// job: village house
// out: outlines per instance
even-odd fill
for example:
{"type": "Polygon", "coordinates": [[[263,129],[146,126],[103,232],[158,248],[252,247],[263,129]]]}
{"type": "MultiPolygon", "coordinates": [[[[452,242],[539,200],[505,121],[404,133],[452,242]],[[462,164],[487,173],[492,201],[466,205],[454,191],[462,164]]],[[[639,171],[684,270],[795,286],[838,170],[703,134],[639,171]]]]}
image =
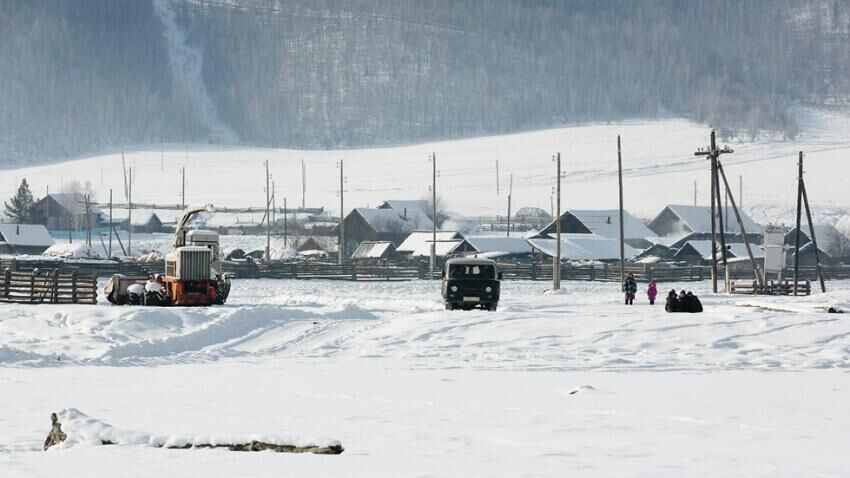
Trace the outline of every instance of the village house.
{"type": "Polygon", "coordinates": [[[344,218],[343,227],[345,239],[345,251],[353,251],[362,241],[386,241],[391,242],[395,245],[401,244],[412,231],[432,228],[433,224],[424,212],[418,209],[405,209],[401,210],[389,209],[355,208],[344,218]]]}
{"type": "Polygon", "coordinates": [[[71,231],[80,231],[90,228],[96,228],[104,222],[104,214],[98,206],[88,203],[88,212],[86,208],[86,198],[84,194],[75,192],[69,193],[51,193],[38,201],[35,206],[42,214],[46,220],[45,224],[48,230],[71,231]]]}
{"type": "MultiPolygon", "coordinates": [[[[569,210],[560,215],[561,234],[594,234],[609,239],[619,239],[620,232],[619,217],[619,209],[612,209],[608,210],[569,210]]],[[[657,235],[639,220],[624,210],[623,230],[625,243],[640,250],[652,246],[647,238],[657,235]]],[[[556,230],[556,222],[552,221],[534,237],[546,236],[554,237],[556,230]]]]}
{"type": "MultiPolygon", "coordinates": [[[[676,205],[668,205],[650,222],[648,227],[653,231],[653,235],[664,237],[686,237],[690,240],[701,240],[710,239],[711,233],[711,208],[704,206],[676,205]]],[[[733,210],[730,208],[724,211],[724,229],[726,236],[726,242],[742,242],[743,238],[733,210]]],[[[763,228],[741,211],[741,218],[748,238],[752,243],[761,244],[763,240],[763,228]]]]}
{"type": "Polygon", "coordinates": [[[0,225],[0,253],[5,254],[30,254],[37,255],[42,253],[55,243],[45,226],[40,224],[23,224],[5,223],[0,225]]]}

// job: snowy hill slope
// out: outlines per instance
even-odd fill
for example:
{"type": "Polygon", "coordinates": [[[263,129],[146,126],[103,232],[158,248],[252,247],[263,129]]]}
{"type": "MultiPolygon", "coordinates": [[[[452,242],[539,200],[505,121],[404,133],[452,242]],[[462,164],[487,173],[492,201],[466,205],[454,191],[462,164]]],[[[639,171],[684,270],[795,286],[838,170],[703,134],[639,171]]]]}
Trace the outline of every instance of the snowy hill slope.
{"type": "MultiPolygon", "coordinates": [[[[307,206],[323,206],[338,213],[339,159],[345,159],[346,208],[378,205],[384,199],[417,199],[427,196],[432,174],[427,154],[436,152],[438,165],[437,190],[449,209],[466,215],[505,214],[509,177],[513,174],[513,205],[550,208],[555,167],[551,156],[560,151],[566,176],[563,185],[563,208],[608,208],[616,206],[616,136],[622,135],[626,208],[640,217],[651,218],[667,203],[693,204],[694,181],[698,181],[698,203],[708,205],[709,173],[705,159],[694,157],[693,152],[708,143],[709,126],[676,120],[571,127],[511,135],[375,149],[328,151],[308,151],[269,149],[217,149],[175,146],[159,150],[126,151],[127,165],[135,167],[134,201],[139,202],[180,203],[180,167],[187,168],[186,203],[211,203],[221,206],[262,206],[265,197],[263,161],[269,159],[280,205],[287,196],[290,206],[301,204],[301,159],[307,163],[307,206]],[[499,160],[500,196],[496,195],[496,164],[499,160]]],[[[849,172],[845,161],[850,153],[850,115],[804,109],[799,115],[805,122],[804,132],[797,141],[768,140],[730,144],[737,152],[724,158],[731,186],[737,195],[739,174],[744,179],[744,206],[759,221],[789,221],[795,204],[797,151],[805,151],[808,188],[816,215],[834,222],[850,208],[845,185],[839,178],[849,172]]],[[[29,181],[36,196],[43,195],[48,185],[53,192],[72,180],[91,181],[99,201],[106,201],[110,187],[118,199],[124,195],[120,152],[60,163],[5,171],[0,182],[0,197],[9,197],[22,177],[29,181]]]]}

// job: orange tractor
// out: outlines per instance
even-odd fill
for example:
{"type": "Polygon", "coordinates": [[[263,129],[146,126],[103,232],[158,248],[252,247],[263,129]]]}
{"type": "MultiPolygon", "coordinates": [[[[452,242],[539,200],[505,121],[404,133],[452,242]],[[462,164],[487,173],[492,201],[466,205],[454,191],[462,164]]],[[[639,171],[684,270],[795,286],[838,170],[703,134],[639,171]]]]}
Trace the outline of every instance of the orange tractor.
{"type": "Polygon", "coordinates": [[[212,206],[200,206],[187,209],[177,225],[173,243],[174,249],[165,259],[165,275],[148,280],[118,275],[112,277],[105,288],[105,292],[109,301],[116,304],[188,306],[208,306],[216,304],[224,304],[230,291],[231,280],[228,274],[221,272],[219,237],[216,232],[203,230],[189,230],[188,225],[192,217],[202,212],[213,212],[212,206]]]}

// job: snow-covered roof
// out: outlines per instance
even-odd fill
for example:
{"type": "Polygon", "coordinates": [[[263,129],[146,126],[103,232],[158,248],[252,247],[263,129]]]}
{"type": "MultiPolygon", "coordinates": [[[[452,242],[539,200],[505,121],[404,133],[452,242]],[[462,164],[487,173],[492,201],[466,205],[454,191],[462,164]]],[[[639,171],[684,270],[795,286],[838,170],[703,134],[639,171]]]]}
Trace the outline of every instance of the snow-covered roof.
{"type": "MultiPolygon", "coordinates": [[[[47,196],[51,198],[70,214],[75,215],[82,215],[86,214],[85,199],[85,195],[81,193],[72,192],[70,193],[51,193],[47,196]]],[[[90,202],[89,207],[90,212],[94,214],[102,214],[101,209],[96,205],[90,202]]]]}
{"type": "MultiPolygon", "coordinates": [[[[608,209],[604,210],[569,210],[564,212],[561,217],[561,221],[572,216],[592,233],[611,239],[619,239],[619,209],[608,209]]],[[[629,239],[640,239],[657,235],[639,220],[624,210],[624,238],[629,239]]],[[[556,227],[554,220],[539,232],[551,236],[555,233],[556,227]]]]}
{"type": "MultiPolygon", "coordinates": [[[[683,249],[688,245],[698,252],[704,260],[711,260],[712,250],[712,241],[708,240],[693,240],[688,242],[681,248],[683,249]]],[[[733,257],[749,257],[744,243],[726,243],[728,253],[726,258],[733,257]]],[[[759,258],[764,257],[764,251],[759,245],[750,244],[754,258],[759,258]]],[[[718,246],[717,257],[720,258],[721,251],[719,250],[720,244],[718,240],[718,246]]]]}
{"type": "MultiPolygon", "coordinates": [[[[437,241],[435,249],[435,255],[438,257],[444,257],[453,254],[465,243],[465,239],[453,240],[437,241]]],[[[413,257],[429,257],[431,253],[431,240],[426,243],[420,245],[409,254],[413,257]]]]}
{"type": "MultiPolygon", "coordinates": [[[[594,233],[610,239],[619,239],[619,209],[601,210],[571,210],[567,211],[572,214],[594,233]]],[[[652,231],[639,220],[626,211],[624,211],[624,237],[627,239],[637,239],[655,235],[652,231]]]]}
{"type": "Polygon", "coordinates": [[[531,247],[525,239],[521,237],[489,236],[482,235],[474,235],[470,236],[464,236],[469,244],[477,251],[481,253],[492,253],[497,252],[503,255],[514,254],[524,254],[533,252],[531,247]]]}
{"type": "Polygon", "coordinates": [[[0,239],[5,242],[13,246],[29,246],[48,247],[53,245],[55,242],[44,225],[40,225],[5,223],[0,225],[0,239]]]}
{"type": "MultiPolygon", "coordinates": [[[[400,253],[410,253],[425,248],[430,251],[430,245],[433,240],[433,231],[414,231],[400,244],[396,250],[400,253]]],[[[459,232],[453,231],[437,231],[436,236],[437,242],[461,240],[463,237],[459,232]]],[[[429,253],[425,255],[431,255],[429,253]]]]}
{"type": "MultiPolygon", "coordinates": [[[[826,251],[830,251],[843,234],[835,226],[822,224],[814,226],[816,238],[818,244],[818,248],[826,251]]],[[[803,245],[810,241],[810,231],[807,224],[801,227],[801,240],[803,245]]],[[[796,239],[796,227],[793,227],[785,236],[785,244],[793,245],[796,239]]]]}
{"type": "Polygon", "coordinates": [[[365,241],[360,243],[350,258],[355,259],[377,259],[384,258],[386,254],[392,253],[395,249],[391,241],[365,241]]]}
{"type": "MultiPolygon", "coordinates": [[[[694,232],[703,233],[711,233],[711,211],[710,207],[704,206],[678,205],[668,205],[667,208],[672,212],[690,229],[694,232]]],[[[737,233],[739,232],[737,221],[733,211],[730,207],[729,210],[724,212],[724,228],[726,232],[737,233]]],[[[750,218],[745,213],[741,212],[741,217],[747,233],[754,233],[758,234],[762,233],[762,228],[750,218]]]]}
{"type": "MultiPolygon", "coordinates": [[[[159,220],[159,216],[154,211],[148,210],[135,210],[134,208],[132,216],[132,225],[137,226],[147,226],[155,216],[159,220]]],[[[123,210],[117,213],[113,210],[113,223],[117,224],[125,222],[128,218],[128,210],[123,210]]]]}
{"type": "MultiPolygon", "coordinates": [[[[607,260],[620,259],[619,240],[611,239],[593,234],[570,234],[562,235],[561,246],[561,256],[563,260],[607,260]]],[[[547,238],[533,238],[527,240],[531,245],[549,256],[555,256],[556,243],[555,239],[547,238]]],[[[637,255],[639,251],[626,244],[624,248],[625,255],[627,259],[637,255]]]]}
{"type": "Polygon", "coordinates": [[[428,201],[424,200],[386,200],[377,208],[382,209],[393,209],[402,212],[407,208],[408,212],[414,210],[418,210],[424,213],[429,213],[429,206],[428,201]]]}
{"type": "Polygon", "coordinates": [[[377,232],[395,232],[402,233],[425,229],[432,228],[433,224],[426,214],[420,210],[416,209],[406,211],[406,219],[404,216],[405,212],[392,209],[355,208],[352,213],[358,214],[377,232]]]}

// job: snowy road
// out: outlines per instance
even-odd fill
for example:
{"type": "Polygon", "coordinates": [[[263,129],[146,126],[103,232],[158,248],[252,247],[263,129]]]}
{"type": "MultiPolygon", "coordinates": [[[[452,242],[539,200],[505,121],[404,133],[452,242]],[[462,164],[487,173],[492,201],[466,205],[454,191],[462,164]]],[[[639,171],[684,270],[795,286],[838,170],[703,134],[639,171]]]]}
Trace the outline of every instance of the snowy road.
{"type": "Polygon", "coordinates": [[[565,294],[545,295],[546,283],[507,282],[499,312],[446,312],[441,308],[435,283],[350,283],[346,282],[243,280],[237,282],[228,306],[204,309],[143,309],[105,305],[71,307],[0,305],[0,391],[0,468],[1,476],[280,476],[565,476],[844,476],[850,467],[850,416],[846,406],[850,393],[850,315],[824,314],[821,306],[850,306],[850,283],[833,282],[830,294],[801,298],[754,299],[707,294],[708,283],[690,284],[708,309],[701,315],[669,314],[644,302],[626,309],[612,284],[566,282],[565,294]],[[38,450],[49,426],[48,413],[72,406],[119,427],[164,435],[260,433],[340,439],[347,451],[336,457],[233,453],[225,451],[166,451],[137,446],[99,447],[80,446],[43,453],[38,450]]]}

